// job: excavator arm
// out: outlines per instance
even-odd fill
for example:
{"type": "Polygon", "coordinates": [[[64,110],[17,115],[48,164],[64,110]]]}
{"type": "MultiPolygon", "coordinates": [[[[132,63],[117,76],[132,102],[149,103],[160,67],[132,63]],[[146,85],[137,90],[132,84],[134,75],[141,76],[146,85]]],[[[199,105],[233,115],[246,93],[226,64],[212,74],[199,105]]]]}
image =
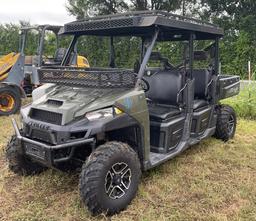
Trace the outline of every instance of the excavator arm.
{"type": "Polygon", "coordinates": [[[9,53],[9,54],[4,56],[0,58],[0,82],[4,80],[8,77],[8,74],[11,69],[15,64],[19,58],[20,54],[18,52],[17,54],[12,52],[13,53],[9,53]]]}

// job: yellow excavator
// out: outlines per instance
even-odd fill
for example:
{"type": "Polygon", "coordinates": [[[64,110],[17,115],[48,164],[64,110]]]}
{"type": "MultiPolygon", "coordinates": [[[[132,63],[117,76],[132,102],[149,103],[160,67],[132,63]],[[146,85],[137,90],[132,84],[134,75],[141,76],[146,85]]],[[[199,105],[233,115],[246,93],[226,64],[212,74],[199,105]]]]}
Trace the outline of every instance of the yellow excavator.
{"type": "MultiPolygon", "coordinates": [[[[20,48],[18,53],[13,52],[1,57],[0,58],[0,116],[14,114],[18,112],[21,106],[21,100],[32,93],[33,89],[40,86],[37,70],[43,66],[56,66],[61,65],[62,60],[66,54],[67,48],[61,47],[59,43],[61,37],[58,33],[63,26],[45,25],[22,27],[20,31],[20,48]],[[34,55],[28,54],[26,47],[28,43],[29,45],[28,38],[32,36],[36,37],[37,43],[37,50],[34,55]],[[47,48],[46,41],[49,37],[49,33],[53,34],[55,41],[55,45],[50,45],[51,47],[55,46],[55,53],[51,56],[45,52],[47,48]]],[[[72,57],[72,60],[69,62],[71,66],[84,67],[89,67],[89,62],[84,56],[80,56],[75,51],[72,57]]]]}

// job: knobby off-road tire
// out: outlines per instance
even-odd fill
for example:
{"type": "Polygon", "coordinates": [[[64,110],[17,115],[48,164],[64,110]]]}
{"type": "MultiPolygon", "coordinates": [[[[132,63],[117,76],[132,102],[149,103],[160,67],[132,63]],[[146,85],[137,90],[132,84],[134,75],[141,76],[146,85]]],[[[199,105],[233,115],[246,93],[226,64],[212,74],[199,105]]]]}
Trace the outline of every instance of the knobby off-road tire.
{"type": "Polygon", "coordinates": [[[79,183],[80,193],[83,202],[87,205],[90,212],[94,215],[101,213],[105,213],[108,215],[114,214],[126,208],[135,196],[139,184],[141,173],[140,162],[137,154],[129,145],[118,142],[109,142],[98,147],[89,157],[84,165],[83,165],[79,183]]]}
{"type": "Polygon", "coordinates": [[[10,115],[15,114],[20,110],[21,106],[21,96],[18,90],[13,87],[4,85],[0,85],[0,116],[6,116],[10,115]]]}
{"type": "Polygon", "coordinates": [[[26,176],[37,174],[43,172],[46,168],[34,162],[33,162],[24,155],[21,154],[21,145],[16,136],[14,134],[7,145],[5,153],[8,164],[10,170],[16,174],[26,176]]]}
{"type": "Polygon", "coordinates": [[[226,142],[234,137],[236,131],[236,127],[237,121],[236,114],[233,108],[227,105],[221,105],[218,107],[217,114],[217,121],[215,135],[216,138],[219,139],[224,140],[222,141],[226,142]]]}

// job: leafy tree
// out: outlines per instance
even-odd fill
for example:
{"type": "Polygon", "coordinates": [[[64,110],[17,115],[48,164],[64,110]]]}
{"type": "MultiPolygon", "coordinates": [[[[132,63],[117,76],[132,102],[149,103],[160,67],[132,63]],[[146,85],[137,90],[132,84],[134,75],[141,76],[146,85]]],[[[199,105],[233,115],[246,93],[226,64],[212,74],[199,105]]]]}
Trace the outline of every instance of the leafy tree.
{"type": "Polygon", "coordinates": [[[69,13],[75,16],[79,19],[90,16],[109,14],[113,14],[123,12],[130,10],[157,10],[174,11],[182,8],[182,4],[187,6],[192,4],[191,3],[196,2],[196,0],[189,1],[187,0],[149,0],[151,1],[145,0],[132,0],[128,1],[116,0],[68,0],[68,3],[66,7],[69,13]]]}
{"type": "MultiPolygon", "coordinates": [[[[0,25],[0,55],[5,55],[11,52],[19,52],[20,46],[20,31],[21,27],[28,26],[30,26],[30,24],[26,22],[22,21],[21,20],[19,25],[15,24],[10,24],[0,25]]],[[[35,40],[35,33],[29,33],[27,37],[27,39],[25,51],[27,54],[32,54],[36,52],[37,46],[37,40],[35,40]]]]}
{"type": "Polygon", "coordinates": [[[225,29],[225,36],[221,44],[221,58],[223,65],[223,71],[241,75],[242,77],[246,77],[247,71],[247,63],[250,59],[255,65],[256,63],[256,19],[256,1],[250,0],[243,1],[233,0],[224,0],[220,1],[216,0],[202,0],[201,2],[203,10],[204,17],[210,17],[213,21],[225,29]]]}
{"type": "Polygon", "coordinates": [[[7,24],[5,25],[0,25],[0,55],[4,55],[9,53],[12,52],[17,52],[19,48],[19,26],[17,25],[11,24],[7,24]]]}
{"type": "Polygon", "coordinates": [[[67,11],[68,9],[69,13],[75,16],[79,19],[90,16],[100,15],[107,14],[111,14],[126,10],[128,10],[129,7],[127,3],[121,0],[68,0],[67,11]]]}
{"type": "MultiPolygon", "coordinates": [[[[245,78],[247,74],[247,63],[250,59],[256,70],[256,1],[252,0],[221,0],[151,0],[128,0],[124,1],[120,0],[68,0],[67,7],[68,12],[80,19],[97,15],[112,14],[134,10],[163,10],[200,18],[204,20],[209,20],[224,28],[225,35],[220,44],[221,50],[221,57],[222,69],[224,73],[238,74],[245,78]]],[[[108,58],[109,52],[109,39],[105,38],[99,38],[89,37],[83,40],[79,53],[88,57],[90,62],[94,65],[107,65],[109,62],[108,58]]],[[[116,63],[124,66],[133,64],[137,56],[141,41],[130,38],[125,39],[115,38],[115,45],[116,63]]],[[[29,25],[26,22],[22,22],[18,25],[10,24],[0,25],[0,55],[6,54],[13,51],[17,52],[19,48],[19,31],[21,26],[29,25]]],[[[173,49],[173,45],[166,44],[158,49],[166,56],[169,57],[168,54],[172,55],[171,59],[175,64],[176,55],[180,54],[173,49]]],[[[27,49],[26,53],[34,54],[38,43],[34,39],[34,33],[28,35],[27,49]]],[[[47,44],[47,53],[54,54],[54,37],[50,35],[46,38],[47,44]]],[[[62,41],[66,43],[71,39],[62,41]]]]}

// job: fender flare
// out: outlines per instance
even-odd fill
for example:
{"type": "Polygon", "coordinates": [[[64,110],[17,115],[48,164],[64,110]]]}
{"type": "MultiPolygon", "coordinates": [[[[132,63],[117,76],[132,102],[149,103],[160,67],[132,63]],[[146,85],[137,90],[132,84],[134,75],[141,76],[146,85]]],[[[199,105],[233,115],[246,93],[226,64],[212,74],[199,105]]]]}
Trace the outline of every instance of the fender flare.
{"type": "Polygon", "coordinates": [[[27,97],[25,92],[24,89],[16,84],[9,82],[1,82],[0,85],[1,87],[1,85],[8,86],[13,88],[19,92],[21,96],[21,98],[26,98],[27,97]]]}

